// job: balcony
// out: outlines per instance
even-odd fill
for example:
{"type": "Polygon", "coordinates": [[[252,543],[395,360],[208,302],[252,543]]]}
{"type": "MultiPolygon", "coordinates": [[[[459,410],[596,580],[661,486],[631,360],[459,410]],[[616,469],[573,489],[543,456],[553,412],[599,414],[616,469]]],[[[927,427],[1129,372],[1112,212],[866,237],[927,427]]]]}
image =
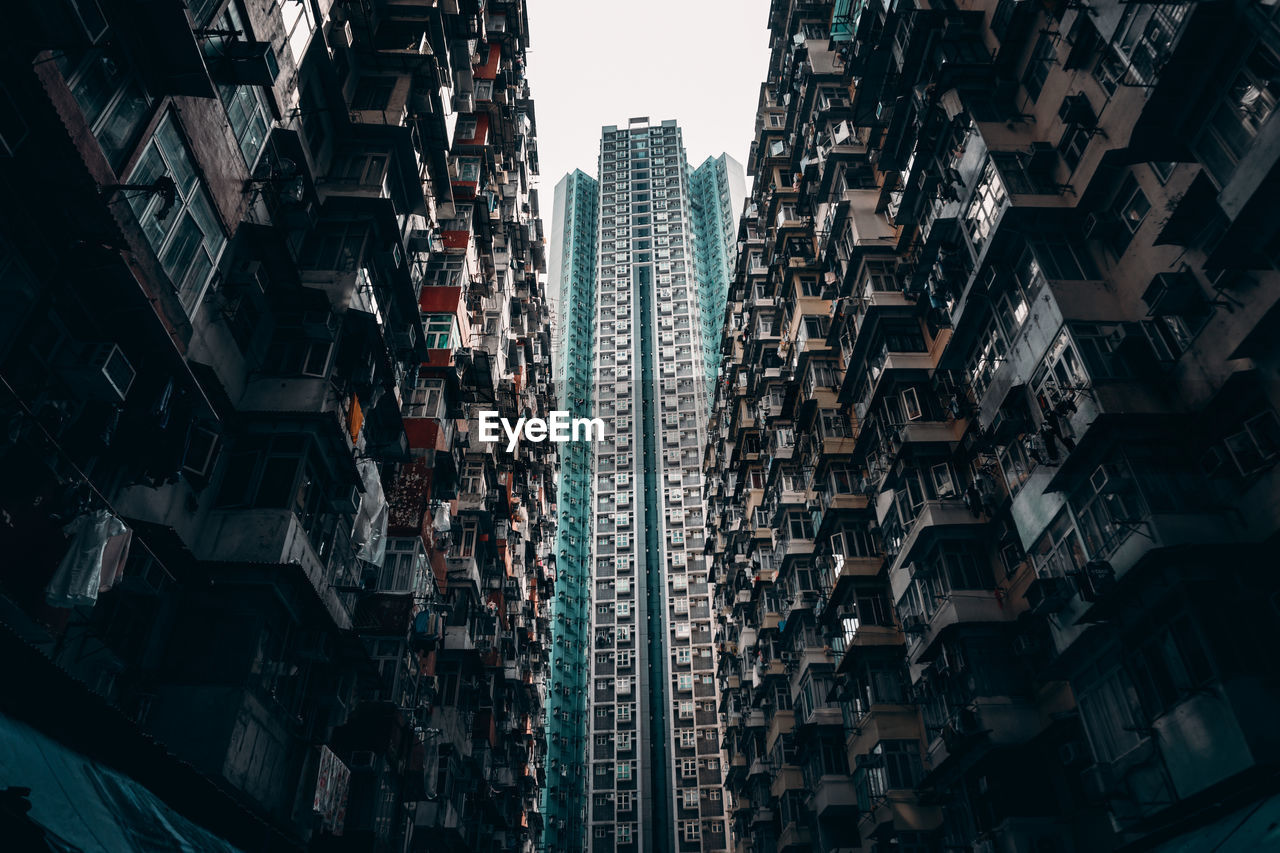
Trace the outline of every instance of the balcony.
{"type": "Polygon", "coordinates": [[[809,851],[812,847],[812,833],[809,827],[792,821],[783,830],[778,837],[777,848],[778,853],[785,853],[789,851],[809,851]]]}
{"type": "Polygon", "coordinates": [[[915,705],[880,703],[873,703],[866,712],[860,716],[846,742],[849,766],[857,767],[857,756],[869,754],[876,744],[883,740],[917,740],[921,734],[919,713],[915,705]]]}
{"type": "Polygon", "coordinates": [[[788,765],[782,767],[775,776],[770,788],[771,797],[781,797],[786,791],[804,791],[805,784],[802,770],[798,767],[788,765]]]}
{"type": "Polygon", "coordinates": [[[476,641],[470,625],[458,625],[456,626],[446,626],[444,640],[442,647],[444,651],[474,651],[477,647],[476,641]]]}
{"type": "Polygon", "coordinates": [[[1034,705],[1003,700],[991,700],[979,699],[972,705],[955,714],[952,719],[932,741],[929,746],[929,759],[932,766],[937,769],[951,758],[960,756],[978,747],[1001,746],[1018,746],[1029,742],[1041,732],[1042,728],[1039,712],[1034,705]]]}
{"type": "Polygon", "coordinates": [[[981,533],[985,524],[983,520],[974,516],[960,499],[925,500],[918,515],[911,521],[903,539],[899,552],[894,559],[895,571],[909,561],[919,547],[928,544],[941,529],[967,527],[971,529],[975,535],[981,533]]]}
{"type": "Polygon", "coordinates": [[[869,803],[869,808],[859,817],[859,831],[864,838],[880,833],[882,827],[894,831],[932,832],[943,825],[942,809],[937,806],[923,806],[919,804],[915,792],[910,790],[890,790],[883,796],[869,803]]]}
{"type": "Polygon", "coordinates": [[[968,420],[958,418],[950,421],[929,421],[919,420],[906,422],[897,428],[897,439],[903,444],[958,444],[968,425],[968,420]]]}
{"type": "Polygon", "coordinates": [[[977,623],[999,623],[1013,620],[1016,614],[994,591],[980,590],[952,591],[940,605],[928,622],[919,643],[911,650],[912,663],[919,663],[930,648],[943,632],[955,625],[977,623]]]}
{"type": "Polygon", "coordinates": [[[479,598],[481,586],[481,580],[477,561],[474,556],[460,557],[451,556],[446,559],[447,576],[449,589],[456,589],[465,584],[469,584],[473,590],[475,597],[479,598]]]}
{"type": "MultiPolygon", "coordinates": [[[[795,711],[787,711],[777,711],[773,713],[766,736],[766,751],[771,752],[779,737],[783,734],[789,734],[794,730],[795,720],[795,711]]],[[[798,767],[795,773],[799,774],[798,767]]]]}
{"type": "Polygon", "coordinates": [[[811,808],[820,820],[839,818],[852,818],[858,810],[858,804],[856,788],[851,777],[847,775],[824,775],[819,777],[812,792],[811,808]]]}
{"type": "MultiPolygon", "coordinates": [[[[863,494],[847,493],[834,493],[826,489],[822,489],[818,493],[820,506],[824,514],[833,510],[849,510],[854,511],[867,509],[870,505],[870,499],[863,494]]],[[[853,441],[849,438],[844,441],[853,441]]]]}
{"type": "Polygon", "coordinates": [[[202,530],[196,553],[200,559],[214,562],[258,564],[262,566],[295,566],[301,569],[325,604],[336,625],[344,629],[350,627],[350,614],[333,589],[334,570],[322,561],[297,515],[287,509],[253,508],[214,511],[202,530]]]}

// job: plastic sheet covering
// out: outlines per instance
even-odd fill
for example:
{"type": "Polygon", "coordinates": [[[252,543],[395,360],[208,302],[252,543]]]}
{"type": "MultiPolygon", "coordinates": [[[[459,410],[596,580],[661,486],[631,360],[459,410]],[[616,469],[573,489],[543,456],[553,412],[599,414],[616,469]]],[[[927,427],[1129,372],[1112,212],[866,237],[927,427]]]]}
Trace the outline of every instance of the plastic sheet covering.
{"type": "Polygon", "coordinates": [[[348,796],[350,773],[349,769],[328,746],[321,746],[316,787],[313,800],[313,810],[319,817],[322,828],[337,836],[343,835],[348,796]]]}
{"type": "Polygon", "coordinates": [[[51,606],[66,607],[95,604],[100,592],[107,591],[119,579],[128,556],[133,531],[107,510],[98,510],[78,516],[62,529],[71,539],[69,547],[46,590],[46,599],[51,606]]]}
{"type": "MultiPolygon", "coordinates": [[[[50,831],[58,840],[86,853],[169,853],[176,850],[191,853],[239,853],[238,849],[205,829],[189,821],[136,781],[69,749],[20,722],[0,714],[0,788],[15,786],[30,788],[31,811],[26,816],[50,831]]],[[[11,849],[0,839],[0,849],[11,849]]],[[[66,849],[56,844],[53,849],[66,849]]]]}
{"type": "Polygon", "coordinates": [[[388,526],[388,507],[382,486],[376,461],[369,459],[358,460],[357,466],[363,485],[364,491],[351,536],[359,558],[380,567],[384,561],[388,526]]]}

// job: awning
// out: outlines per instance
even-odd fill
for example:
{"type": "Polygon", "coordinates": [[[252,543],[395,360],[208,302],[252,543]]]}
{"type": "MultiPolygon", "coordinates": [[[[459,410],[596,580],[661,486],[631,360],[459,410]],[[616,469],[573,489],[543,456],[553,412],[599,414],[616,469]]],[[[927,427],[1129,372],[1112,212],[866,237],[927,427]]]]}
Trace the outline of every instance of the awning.
{"type": "Polygon", "coordinates": [[[190,850],[205,853],[236,853],[239,849],[187,819],[138,782],[56,742],[25,724],[0,714],[0,788],[15,786],[30,789],[31,810],[26,816],[56,838],[83,851],[152,851],[162,844],[172,850],[190,850]]]}
{"type": "Polygon", "coordinates": [[[1189,832],[1150,849],[1159,853],[1200,853],[1208,851],[1257,851],[1280,849],[1280,794],[1274,794],[1239,809],[1209,825],[1189,832]]]}

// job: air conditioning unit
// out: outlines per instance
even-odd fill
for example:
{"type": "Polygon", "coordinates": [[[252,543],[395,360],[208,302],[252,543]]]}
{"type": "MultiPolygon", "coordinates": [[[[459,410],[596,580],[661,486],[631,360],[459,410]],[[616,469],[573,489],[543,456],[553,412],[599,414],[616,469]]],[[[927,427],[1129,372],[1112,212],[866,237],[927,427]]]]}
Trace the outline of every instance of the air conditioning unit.
{"type": "Polygon", "coordinates": [[[402,248],[398,242],[392,242],[390,246],[384,250],[380,250],[375,253],[375,257],[379,264],[387,268],[396,269],[400,268],[403,264],[403,252],[402,248]]]}
{"type": "Polygon", "coordinates": [[[1097,602],[1114,587],[1116,581],[1114,568],[1107,560],[1090,560],[1076,577],[1082,600],[1089,602],[1097,602]]]}
{"type": "Polygon", "coordinates": [[[417,327],[411,322],[404,322],[389,328],[389,336],[392,346],[399,351],[413,349],[417,342],[417,327]]]}
{"type": "Polygon", "coordinates": [[[137,373],[119,346],[113,343],[99,343],[90,345],[80,358],[61,371],[62,379],[80,399],[117,403],[123,403],[127,397],[137,373]]]}
{"type": "Polygon", "coordinates": [[[1087,95],[1082,92],[1065,97],[1059,109],[1059,118],[1065,124],[1078,126],[1090,130],[1097,126],[1097,117],[1087,95]]]}
{"type": "Polygon", "coordinates": [[[1038,578],[1029,585],[1026,591],[1026,598],[1032,612],[1038,614],[1046,614],[1058,612],[1070,602],[1075,595],[1075,591],[1067,578],[1063,577],[1038,578]]]}
{"type": "Polygon", "coordinates": [[[340,45],[348,49],[352,48],[354,44],[354,39],[352,27],[350,21],[344,21],[340,22],[334,21],[331,28],[330,39],[332,45],[340,45]]]}
{"type": "Polygon", "coordinates": [[[358,488],[354,485],[340,487],[330,499],[330,507],[333,512],[342,513],[354,513],[359,509],[360,501],[360,494],[358,488]]]}
{"type": "Polygon", "coordinates": [[[221,63],[217,68],[217,75],[226,81],[246,85],[273,86],[279,73],[278,61],[271,43],[267,42],[233,40],[224,43],[221,63]]]}
{"type": "Polygon", "coordinates": [[[1122,223],[1118,216],[1110,211],[1099,211],[1086,215],[1082,231],[1085,239],[1103,239],[1115,233],[1122,223]]]}
{"type": "Polygon", "coordinates": [[[347,763],[348,768],[352,770],[372,769],[377,755],[372,751],[366,750],[357,750],[352,752],[347,763]]]}
{"type": "Polygon", "coordinates": [[[257,260],[248,260],[236,265],[227,275],[227,287],[245,288],[250,292],[260,295],[265,294],[267,275],[261,261],[257,260]]]}
{"type": "Polygon", "coordinates": [[[1055,169],[1059,158],[1059,153],[1055,145],[1046,141],[1033,141],[1028,149],[1023,155],[1026,171],[1033,175],[1049,175],[1055,169]]]}
{"type": "Polygon", "coordinates": [[[300,323],[303,333],[310,337],[319,339],[332,340],[336,337],[340,323],[340,319],[337,314],[327,309],[304,311],[300,318],[300,323]]]}
{"type": "Polygon", "coordinates": [[[211,476],[218,454],[221,439],[219,434],[208,428],[197,424],[192,427],[189,435],[187,448],[182,468],[187,475],[206,480],[211,476]]]}

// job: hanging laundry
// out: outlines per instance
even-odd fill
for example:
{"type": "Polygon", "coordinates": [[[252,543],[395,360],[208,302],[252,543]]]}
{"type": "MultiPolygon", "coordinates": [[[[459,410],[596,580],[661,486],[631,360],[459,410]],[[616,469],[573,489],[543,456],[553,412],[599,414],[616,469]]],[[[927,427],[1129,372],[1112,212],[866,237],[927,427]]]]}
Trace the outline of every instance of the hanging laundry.
{"type": "Polygon", "coordinates": [[[117,581],[127,557],[132,534],[131,529],[106,509],[79,515],[62,529],[71,539],[69,547],[46,590],[46,599],[51,606],[64,607],[95,604],[100,592],[110,588],[117,581]]]}
{"type": "Polygon", "coordinates": [[[371,459],[361,459],[356,463],[364,491],[353,527],[352,538],[359,558],[375,565],[381,566],[385,557],[389,513],[376,462],[371,459]]]}

